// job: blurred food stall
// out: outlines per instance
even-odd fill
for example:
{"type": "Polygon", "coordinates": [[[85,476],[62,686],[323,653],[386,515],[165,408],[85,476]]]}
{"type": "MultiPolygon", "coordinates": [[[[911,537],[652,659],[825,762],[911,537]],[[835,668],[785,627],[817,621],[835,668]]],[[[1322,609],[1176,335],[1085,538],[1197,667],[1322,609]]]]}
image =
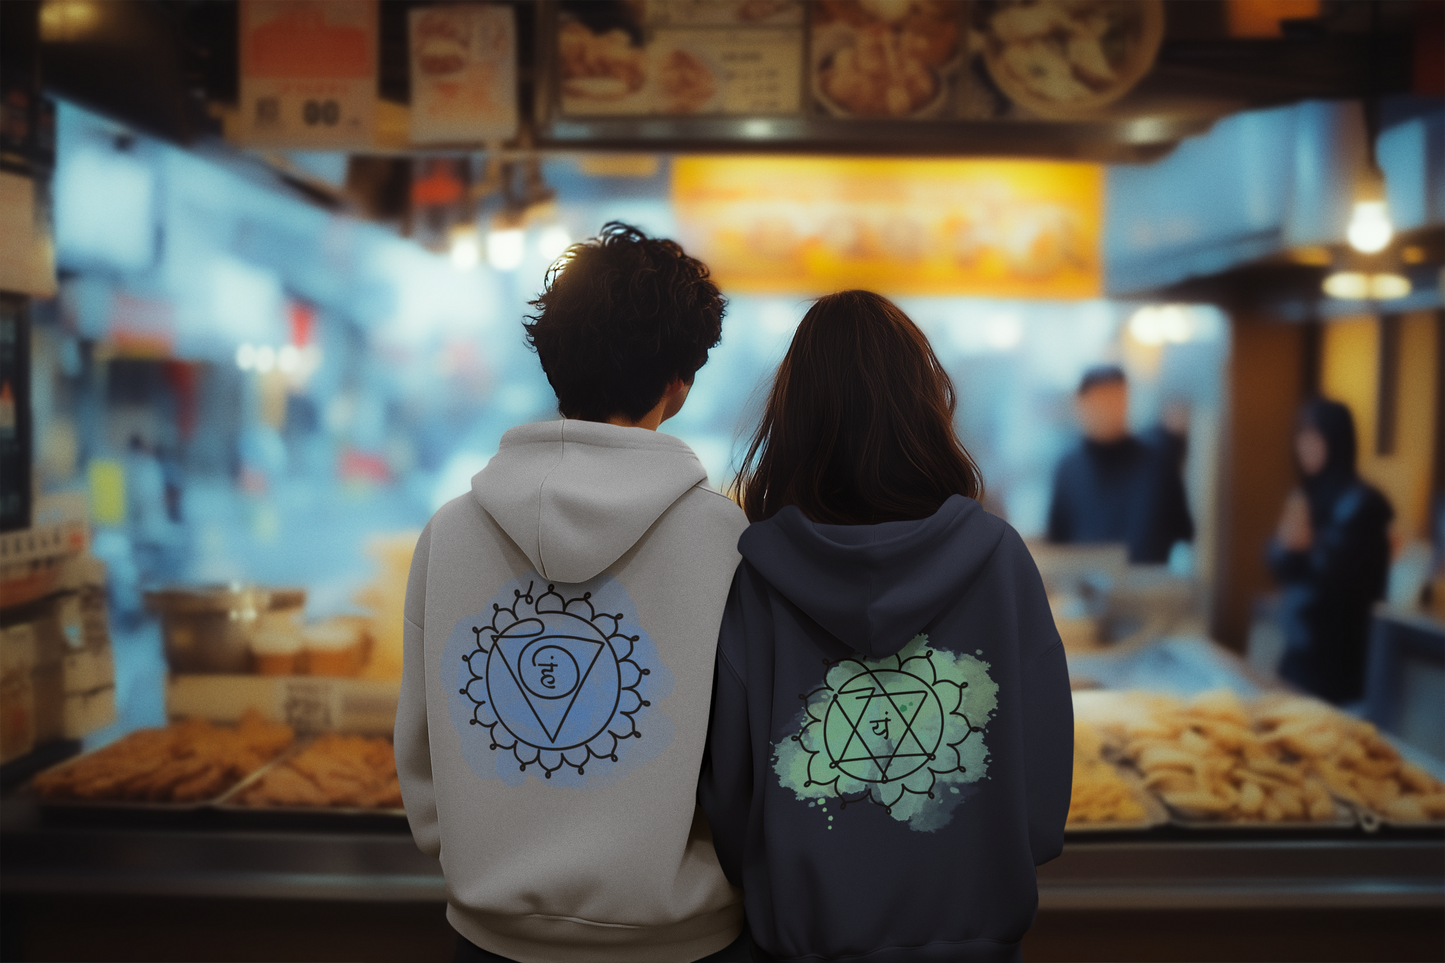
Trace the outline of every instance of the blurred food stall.
{"type": "Polygon", "coordinates": [[[730,302],[722,338],[669,431],[691,444],[718,488],[731,481],[772,372],[811,296],[861,286],[894,298],[927,334],[958,390],[957,431],[985,473],[985,505],[1027,537],[1048,591],[1076,690],[1075,784],[1066,855],[1040,870],[1041,913],[1027,953],[1046,956],[1176,956],[1181,933],[1219,959],[1242,952],[1213,938],[1220,914],[1267,955],[1408,956],[1438,948],[1445,826],[1445,321],[1445,120],[1439,14],[1428,4],[998,0],[445,4],[387,0],[193,2],[6,0],[0,190],[0,441],[5,457],[0,568],[4,956],[114,955],[51,922],[79,901],[138,939],[159,939],[159,903],[185,897],[200,927],[171,946],[196,958],[222,933],[246,956],[293,957],[313,929],[360,958],[449,956],[440,870],[410,844],[391,753],[407,570],[418,531],[438,506],[465,493],[510,426],[556,417],[552,393],[518,327],[552,260],[614,218],[678,240],[708,264],[730,302]],[[1265,558],[1299,474],[1293,449],[1299,403],[1317,394],[1343,402],[1357,426],[1359,475],[1391,503],[1390,568],[1362,673],[1363,699],[1331,706],[1280,681],[1287,607],[1265,558]],[[1061,522],[1068,464],[1128,451],[1151,481],[1091,528],[1061,522]],[[1168,483],[1176,519],[1145,552],[1127,516],[1168,483]],[[243,900],[259,923],[245,936],[214,907],[243,900]],[[1393,938],[1380,943],[1361,920],[1389,917],[1393,938]],[[403,947],[388,923],[432,935],[403,947]]]}

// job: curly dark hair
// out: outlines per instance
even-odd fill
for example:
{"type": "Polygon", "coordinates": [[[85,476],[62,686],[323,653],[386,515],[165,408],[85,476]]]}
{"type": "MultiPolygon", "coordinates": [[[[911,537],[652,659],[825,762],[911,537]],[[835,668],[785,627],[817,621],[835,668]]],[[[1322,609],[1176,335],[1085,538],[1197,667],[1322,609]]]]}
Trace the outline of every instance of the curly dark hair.
{"type": "Polygon", "coordinates": [[[721,321],[726,304],[703,262],[689,256],[673,241],[649,237],[634,227],[616,221],[605,224],[597,237],[571,246],[547,271],[544,291],[529,304],[538,311],[524,322],[528,342],[537,352],[544,371],[558,399],[558,410],[566,418],[602,422],[618,414],[637,422],[658,403],[670,383],[679,377],[689,385],[721,337],[721,321]]]}

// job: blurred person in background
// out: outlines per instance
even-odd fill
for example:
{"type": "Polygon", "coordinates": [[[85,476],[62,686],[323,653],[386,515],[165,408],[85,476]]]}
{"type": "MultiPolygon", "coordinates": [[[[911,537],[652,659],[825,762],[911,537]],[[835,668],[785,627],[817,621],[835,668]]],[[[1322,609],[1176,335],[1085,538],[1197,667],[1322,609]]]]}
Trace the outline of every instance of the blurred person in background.
{"type": "Polygon", "coordinates": [[[1181,398],[1173,398],[1166,402],[1160,422],[1140,435],[1142,441],[1162,452],[1182,477],[1188,454],[1189,430],[1191,414],[1189,404],[1181,398]]]}
{"type": "Polygon", "coordinates": [[[1297,420],[1294,448],[1301,485],[1289,494],[1268,557],[1271,570],[1284,587],[1280,615],[1286,648],[1279,675],[1303,689],[1337,704],[1357,702],[1363,695],[1366,656],[1372,605],[1384,597],[1390,561],[1388,529],[1394,513],[1386,498],[1356,473],[1356,433],[1350,410],[1338,402],[1315,398],[1304,405],[1297,420]]]}
{"type": "MultiPolygon", "coordinates": [[[[172,508],[173,502],[167,468],[162,459],[159,446],[147,442],[138,434],[132,434],[128,441],[125,459],[125,479],[127,528],[141,585],[153,585],[177,580],[185,568],[187,532],[172,508]]],[[[179,499],[175,498],[175,511],[179,512],[179,499]]]]}
{"type": "Polygon", "coordinates": [[[1079,447],[1064,457],[1056,470],[1047,529],[1048,540],[1057,543],[1126,543],[1131,564],[1160,564],[1168,562],[1176,542],[1192,542],[1194,531],[1180,471],[1184,453],[1182,440],[1166,445],[1152,445],[1130,434],[1128,426],[1128,387],[1124,371],[1115,365],[1101,365],[1086,370],[1076,396],[1076,409],[1085,437],[1079,447]]]}
{"type": "Polygon", "coordinates": [[[1036,866],[1059,855],[1070,798],[1073,726],[1067,667],[1040,576],[1017,531],[979,505],[983,480],[954,431],[954,388],[924,335],[897,306],[870,291],[848,291],[818,299],[803,318],[775,380],[736,489],[751,524],[738,543],[743,556],[722,619],[709,741],[698,792],[724,870],[744,894],[755,959],[909,961],[1016,959],[1037,907],[1036,866]]]}

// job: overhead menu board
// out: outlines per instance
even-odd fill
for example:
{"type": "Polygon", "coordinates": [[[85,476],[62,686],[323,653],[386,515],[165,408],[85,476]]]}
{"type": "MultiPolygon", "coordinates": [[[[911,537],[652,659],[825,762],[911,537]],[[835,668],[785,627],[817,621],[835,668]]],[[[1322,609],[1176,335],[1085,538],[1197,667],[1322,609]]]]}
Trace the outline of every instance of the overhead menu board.
{"type": "Polygon", "coordinates": [[[307,149],[365,148],[373,145],[376,107],[378,12],[376,0],[242,0],[240,7],[240,86],[242,139],[249,145],[307,149]]]}
{"type": "Polygon", "coordinates": [[[798,115],[803,109],[804,8],[800,0],[707,0],[652,0],[634,5],[582,2],[562,2],[556,41],[557,87],[561,114],[571,116],[737,116],[798,115]]]}
{"type": "Polygon", "coordinates": [[[545,133],[579,140],[736,139],[757,147],[762,140],[841,141],[869,126],[928,137],[959,121],[1020,121],[1063,120],[1099,123],[1136,117],[1134,107],[1115,107],[1151,70],[1166,26],[1162,0],[553,0],[543,5],[543,34],[551,47],[550,95],[537,116],[567,121],[545,133]],[[728,126],[728,120],[771,119],[772,123],[728,126]],[[679,120],[672,124],[646,124],[659,116],[679,120]]]}
{"type": "Polygon", "coordinates": [[[516,81],[517,57],[515,16],[511,6],[461,4],[457,5],[413,8],[409,12],[411,83],[410,137],[412,143],[498,142],[516,137],[518,122],[516,81]]]}

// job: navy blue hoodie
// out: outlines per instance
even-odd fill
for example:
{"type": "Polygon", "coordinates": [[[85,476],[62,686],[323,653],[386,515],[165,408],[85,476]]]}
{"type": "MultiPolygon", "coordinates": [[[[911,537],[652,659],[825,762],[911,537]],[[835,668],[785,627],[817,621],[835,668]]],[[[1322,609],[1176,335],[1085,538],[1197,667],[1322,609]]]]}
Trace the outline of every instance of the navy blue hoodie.
{"type": "Polygon", "coordinates": [[[1035,866],[1060,854],[1069,801],[1072,765],[1072,707],[1064,654],[1035,564],[1015,530],[970,499],[955,495],[927,519],[857,526],[813,524],[794,506],[748,528],[738,543],[743,557],[723,616],[709,745],[698,790],[724,872],[742,890],[756,958],[781,960],[920,961],[1015,959],[1037,907],[1035,866]]]}

